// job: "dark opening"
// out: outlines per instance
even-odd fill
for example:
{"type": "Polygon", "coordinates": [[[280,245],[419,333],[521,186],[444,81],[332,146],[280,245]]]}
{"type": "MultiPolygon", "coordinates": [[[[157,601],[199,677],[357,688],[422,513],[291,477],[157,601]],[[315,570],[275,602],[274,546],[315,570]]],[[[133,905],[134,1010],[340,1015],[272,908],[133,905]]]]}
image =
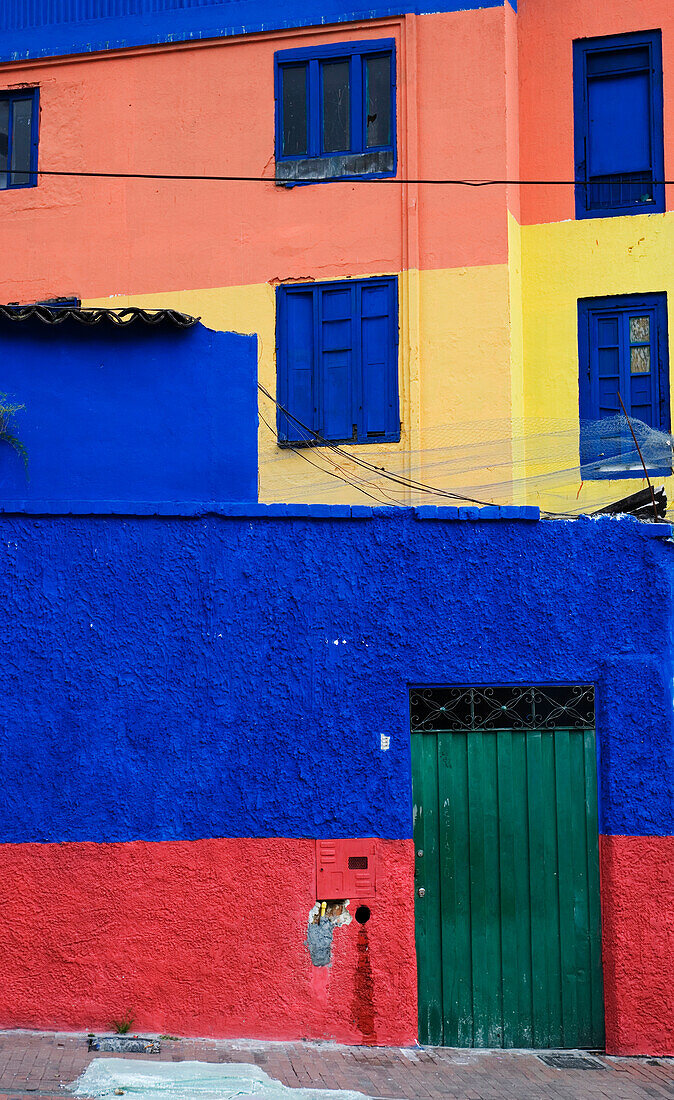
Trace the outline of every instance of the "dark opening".
{"type": "Polygon", "coordinates": [[[359,905],[355,914],[355,920],[362,925],[368,922],[370,918],[371,912],[368,906],[364,905],[359,905]]]}
{"type": "Polygon", "coordinates": [[[368,856],[350,856],[348,859],[348,870],[366,870],[368,867],[368,856]]]}
{"type": "Polygon", "coordinates": [[[287,156],[295,156],[306,154],[308,150],[307,125],[307,65],[284,66],[282,72],[283,153],[287,156]]]}
{"type": "Polygon", "coordinates": [[[322,92],[323,100],[322,123],[323,132],[322,151],[326,153],[348,151],[350,147],[350,61],[326,61],[322,66],[322,92]]]}

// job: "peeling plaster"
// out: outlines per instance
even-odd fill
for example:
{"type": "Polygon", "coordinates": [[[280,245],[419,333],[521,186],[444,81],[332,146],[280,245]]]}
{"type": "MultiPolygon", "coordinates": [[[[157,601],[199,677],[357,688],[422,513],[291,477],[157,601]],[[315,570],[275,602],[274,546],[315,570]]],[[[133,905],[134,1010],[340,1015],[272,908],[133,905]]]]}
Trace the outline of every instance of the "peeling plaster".
{"type": "Polygon", "coordinates": [[[307,937],[305,944],[310,954],[313,965],[317,967],[327,967],[331,965],[331,960],[333,933],[336,928],[348,926],[352,922],[352,918],[348,910],[349,900],[328,903],[324,915],[321,916],[322,903],[317,901],[309,914],[307,932],[307,937]]]}

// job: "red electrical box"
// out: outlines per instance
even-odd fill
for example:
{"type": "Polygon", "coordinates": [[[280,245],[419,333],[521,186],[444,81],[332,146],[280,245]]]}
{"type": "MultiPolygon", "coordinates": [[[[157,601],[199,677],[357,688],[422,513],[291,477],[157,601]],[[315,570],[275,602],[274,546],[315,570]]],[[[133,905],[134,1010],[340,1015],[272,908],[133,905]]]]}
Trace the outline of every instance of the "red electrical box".
{"type": "Polygon", "coordinates": [[[316,840],[316,892],[317,900],[370,899],[374,897],[376,892],[376,841],[369,839],[349,839],[345,840],[316,840]]]}

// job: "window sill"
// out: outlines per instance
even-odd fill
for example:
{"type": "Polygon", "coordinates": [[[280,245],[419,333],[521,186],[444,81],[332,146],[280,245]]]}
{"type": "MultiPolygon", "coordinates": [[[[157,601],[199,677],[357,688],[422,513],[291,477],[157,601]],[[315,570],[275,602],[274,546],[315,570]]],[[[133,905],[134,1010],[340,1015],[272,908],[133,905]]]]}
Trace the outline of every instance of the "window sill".
{"type": "Polygon", "coordinates": [[[37,178],[28,183],[18,184],[13,184],[2,187],[0,187],[0,194],[5,193],[10,193],[18,191],[22,191],[37,187],[37,178]]]}
{"type": "Polygon", "coordinates": [[[322,182],[359,177],[369,177],[373,178],[395,174],[395,156],[393,150],[386,150],[362,153],[308,158],[293,160],[276,160],[276,182],[282,186],[292,186],[298,183],[322,182]]]}
{"type": "Polygon", "coordinates": [[[287,440],[277,439],[277,446],[281,449],[290,449],[331,446],[347,447],[358,446],[371,446],[379,444],[395,444],[400,443],[401,436],[399,431],[395,433],[388,433],[362,439],[355,439],[351,437],[347,439],[325,439],[317,440],[313,439],[303,440],[287,440]]]}
{"type": "Polygon", "coordinates": [[[637,203],[626,206],[586,208],[583,204],[577,206],[576,216],[577,220],[600,219],[614,217],[630,217],[644,215],[660,214],[665,212],[665,202],[656,200],[652,202],[637,203]]]}

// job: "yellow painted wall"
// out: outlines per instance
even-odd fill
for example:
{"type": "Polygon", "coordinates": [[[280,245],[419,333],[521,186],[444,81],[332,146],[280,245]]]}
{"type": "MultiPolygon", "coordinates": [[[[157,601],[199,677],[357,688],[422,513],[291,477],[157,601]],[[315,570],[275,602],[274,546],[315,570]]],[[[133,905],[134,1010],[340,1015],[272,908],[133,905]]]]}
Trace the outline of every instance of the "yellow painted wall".
{"type": "MultiPolygon", "coordinates": [[[[643,479],[581,482],[579,463],[579,405],[577,321],[577,303],[580,298],[653,292],[674,293],[674,213],[523,226],[521,230],[524,333],[524,396],[527,502],[552,511],[587,511],[644,487],[643,479]]],[[[668,478],[668,497],[674,487],[668,478]]]]}
{"type": "Polygon", "coordinates": [[[522,245],[520,225],[510,213],[508,217],[509,252],[510,357],[511,373],[512,470],[512,503],[517,505],[527,503],[525,438],[526,432],[524,392],[524,352],[522,274],[522,245]]]}
{"type": "MultiPolygon", "coordinates": [[[[511,364],[508,266],[496,265],[452,270],[409,271],[399,275],[401,331],[399,365],[399,381],[402,430],[400,443],[342,448],[348,457],[339,456],[328,448],[303,448],[296,454],[275,444],[275,406],[260,394],[259,467],[260,501],[355,503],[452,503],[444,498],[396,484],[358,465],[358,459],[441,489],[504,503],[511,502],[510,467],[511,364]]],[[[85,306],[172,308],[200,317],[210,328],[257,334],[259,342],[258,380],[271,393],[276,394],[275,336],[275,288],[264,284],[87,300],[85,306]]]]}
{"type": "MultiPolygon", "coordinates": [[[[275,406],[260,395],[259,500],[338,503],[452,503],[447,498],[387,480],[359,463],[370,463],[400,477],[484,502],[537,504],[550,513],[590,511],[643,487],[643,479],[582,482],[579,463],[577,308],[578,298],[663,291],[674,294],[674,213],[524,226],[509,216],[509,264],[445,270],[410,271],[400,274],[400,337],[399,382],[402,428],[401,443],[343,448],[342,456],[324,447],[293,452],[275,445],[275,406]]],[[[215,329],[257,333],[259,341],[259,380],[273,395],[276,391],[275,336],[275,287],[265,283],[89,301],[86,305],[168,306],[201,316],[205,324],[215,329]]]]}

